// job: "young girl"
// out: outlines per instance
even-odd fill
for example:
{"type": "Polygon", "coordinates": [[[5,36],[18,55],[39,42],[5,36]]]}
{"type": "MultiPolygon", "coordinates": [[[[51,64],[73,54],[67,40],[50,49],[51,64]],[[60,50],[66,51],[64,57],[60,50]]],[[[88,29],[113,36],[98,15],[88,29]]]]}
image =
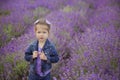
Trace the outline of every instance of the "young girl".
{"type": "Polygon", "coordinates": [[[28,80],[50,80],[51,76],[50,75],[52,64],[50,63],[54,63],[58,62],[59,58],[56,50],[54,45],[48,40],[50,28],[50,24],[51,25],[49,21],[45,19],[41,19],[37,20],[34,24],[35,33],[37,40],[30,45],[29,46],[25,52],[25,60],[29,62],[30,62],[30,68],[29,73],[28,80]]]}

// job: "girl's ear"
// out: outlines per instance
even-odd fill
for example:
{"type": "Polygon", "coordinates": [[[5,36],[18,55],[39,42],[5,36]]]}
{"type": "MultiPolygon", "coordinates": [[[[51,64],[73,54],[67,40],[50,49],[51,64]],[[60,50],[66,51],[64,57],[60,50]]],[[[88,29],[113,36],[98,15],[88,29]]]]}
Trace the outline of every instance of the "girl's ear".
{"type": "Polygon", "coordinates": [[[50,34],[50,30],[48,33],[49,37],[51,33],[50,34]]]}
{"type": "Polygon", "coordinates": [[[51,36],[51,32],[49,30],[48,32],[48,36],[51,36]]]}
{"type": "Polygon", "coordinates": [[[36,32],[36,27],[34,25],[34,32],[36,32]]]}

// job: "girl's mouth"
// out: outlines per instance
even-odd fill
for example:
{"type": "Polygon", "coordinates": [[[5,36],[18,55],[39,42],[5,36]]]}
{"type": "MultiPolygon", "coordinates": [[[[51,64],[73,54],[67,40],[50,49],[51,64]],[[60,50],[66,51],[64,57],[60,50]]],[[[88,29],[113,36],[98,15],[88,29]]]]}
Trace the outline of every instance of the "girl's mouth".
{"type": "Polygon", "coordinates": [[[39,38],[42,39],[44,38],[39,38]]]}

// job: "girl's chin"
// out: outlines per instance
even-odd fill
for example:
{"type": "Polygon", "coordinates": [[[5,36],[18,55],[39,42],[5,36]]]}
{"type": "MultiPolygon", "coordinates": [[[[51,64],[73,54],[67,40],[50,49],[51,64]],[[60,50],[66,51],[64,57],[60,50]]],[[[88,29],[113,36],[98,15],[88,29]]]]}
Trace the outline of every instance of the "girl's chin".
{"type": "Polygon", "coordinates": [[[38,40],[41,42],[45,42],[47,40],[41,39],[38,40]]]}

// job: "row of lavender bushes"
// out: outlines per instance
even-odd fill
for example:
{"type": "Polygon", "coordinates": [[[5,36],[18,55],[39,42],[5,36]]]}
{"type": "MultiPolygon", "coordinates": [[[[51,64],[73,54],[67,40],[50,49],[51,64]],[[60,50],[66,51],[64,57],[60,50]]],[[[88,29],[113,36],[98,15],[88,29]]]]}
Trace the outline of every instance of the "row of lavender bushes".
{"type": "Polygon", "coordinates": [[[99,0],[95,1],[89,0],[85,0],[86,3],[76,1],[76,3],[73,1],[76,5],[68,5],[59,11],[54,12],[48,15],[47,18],[51,20],[54,25],[52,26],[54,26],[52,30],[53,34],[55,37],[52,38],[56,44],[60,54],[61,59],[57,67],[58,68],[53,71],[54,75],[56,74],[57,80],[119,80],[120,78],[120,61],[119,63],[120,55],[119,57],[120,51],[119,53],[120,47],[120,35],[119,37],[120,31],[120,26],[119,22],[120,18],[119,11],[120,13],[119,4],[120,2],[115,1],[111,0],[112,1],[106,0],[103,1],[99,0]],[[85,7],[80,7],[80,3],[82,6],[84,5],[85,7]]]}
{"type": "Polygon", "coordinates": [[[19,55],[15,53],[10,55],[8,54],[7,54],[3,56],[2,56],[0,60],[1,60],[0,65],[0,80],[27,80],[27,78],[28,70],[27,70],[29,67],[27,62],[25,62],[21,55],[19,55]]]}
{"type": "MultiPolygon", "coordinates": [[[[53,0],[49,1],[41,0],[41,1],[40,5],[37,1],[35,2],[31,0],[31,4],[29,4],[29,6],[32,4],[37,4],[37,6],[43,6],[49,10],[51,10],[51,13],[50,13],[45,17],[52,22],[51,38],[57,47],[59,53],[60,59],[59,63],[53,65],[53,69],[52,73],[53,77],[54,80],[119,80],[119,70],[120,64],[119,66],[119,61],[120,55],[119,57],[120,38],[119,17],[120,17],[119,12],[120,11],[119,6],[120,1],[106,0],[105,0],[101,2],[101,0],[93,1],[95,0],[76,0],[56,1],[56,5],[53,5],[53,0]]],[[[1,80],[26,80],[27,78],[28,72],[29,66],[28,68],[28,63],[26,63],[21,55],[19,57],[18,53],[12,54],[13,55],[8,55],[2,56],[0,64],[0,74],[1,80]]],[[[37,15],[30,16],[30,20],[25,20],[30,23],[25,23],[28,25],[33,24],[30,22],[34,21],[34,17],[36,16],[37,19],[38,15],[40,18],[39,14],[35,14],[37,15]]],[[[29,10],[34,10],[36,7],[31,6],[29,10]]],[[[27,3],[23,1],[21,1],[19,2],[23,3],[27,3]]],[[[24,10],[28,12],[28,9],[24,10]]],[[[20,21],[24,23],[26,21],[20,21]]],[[[9,31],[8,34],[10,34],[9,31]]],[[[5,30],[8,31],[10,30],[5,30]]]]}

